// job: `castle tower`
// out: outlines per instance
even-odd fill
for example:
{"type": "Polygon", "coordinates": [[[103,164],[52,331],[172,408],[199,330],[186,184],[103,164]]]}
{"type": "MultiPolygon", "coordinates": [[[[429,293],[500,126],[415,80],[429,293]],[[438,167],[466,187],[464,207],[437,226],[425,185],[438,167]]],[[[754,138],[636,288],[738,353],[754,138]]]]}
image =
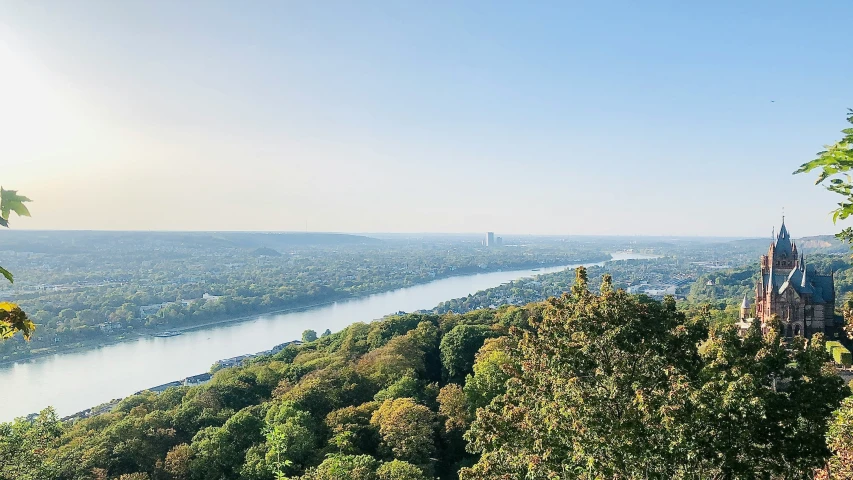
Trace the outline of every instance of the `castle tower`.
{"type": "MultiPolygon", "coordinates": [[[[821,275],[806,266],[805,258],[791,238],[783,218],[782,226],[769,247],[767,254],[761,257],[760,267],[761,275],[755,289],[756,316],[763,326],[775,315],[782,323],[783,332],[786,337],[801,335],[808,337],[817,332],[823,332],[834,324],[834,308],[835,304],[834,281],[832,275],[821,275]]],[[[749,306],[745,299],[741,306],[741,318],[746,319],[744,311],[749,306]]]]}
{"type": "Polygon", "coordinates": [[[743,320],[747,319],[749,315],[749,305],[748,300],[746,295],[745,294],[740,308],[740,319],[743,320]]]}

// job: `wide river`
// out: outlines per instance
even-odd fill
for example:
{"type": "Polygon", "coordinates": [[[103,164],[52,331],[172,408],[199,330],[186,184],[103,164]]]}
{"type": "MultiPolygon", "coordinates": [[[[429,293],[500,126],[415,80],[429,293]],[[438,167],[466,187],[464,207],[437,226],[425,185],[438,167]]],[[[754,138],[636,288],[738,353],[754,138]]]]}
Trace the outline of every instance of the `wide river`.
{"type": "MultiPolygon", "coordinates": [[[[577,267],[577,264],[558,267],[495,272],[447,278],[428,283],[296,312],[262,315],[237,322],[210,326],[167,338],[148,337],[89,350],[41,357],[33,360],[0,367],[0,421],[7,421],[52,405],[61,417],[113,399],[127,396],[140,390],[208,371],[213,363],[218,360],[266,350],[283,342],[301,338],[301,333],[306,329],[338,331],[355,322],[368,322],[393,312],[431,309],[442,301],[465,296],[515,279],[577,267]]],[[[642,254],[614,253],[613,260],[650,257],[642,254]]]]}

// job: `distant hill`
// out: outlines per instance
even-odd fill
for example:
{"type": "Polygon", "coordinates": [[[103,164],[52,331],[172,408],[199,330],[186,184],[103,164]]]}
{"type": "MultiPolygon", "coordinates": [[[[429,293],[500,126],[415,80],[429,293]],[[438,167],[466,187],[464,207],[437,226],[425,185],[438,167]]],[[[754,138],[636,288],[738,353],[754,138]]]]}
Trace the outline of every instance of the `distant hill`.
{"type": "Polygon", "coordinates": [[[796,240],[797,246],[802,249],[806,253],[845,253],[850,251],[850,246],[842,242],[832,235],[822,235],[820,236],[804,237],[796,240]]]}
{"type": "MultiPolygon", "coordinates": [[[[796,244],[801,251],[807,255],[817,253],[831,254],[832,253],[844,253],[850,251],[850,246],[840,241],[832,235],[821,235],[795,239],[796,244]]],[[[740,239],[729,242],[729,244],[745,250],[754,250],[759,251],[764,255],[771,242],[771,238],[751,238],[749,239],[740,239]]]]}
{"type": "Polygon", "coordinates": [[[321,246],[352,245],[363,244],[361,245],[382,244],[382,240],[365,236],[357,235],[333,233],[302,233],[298,232],[276,233],[246,232],[223,232],[207,234],[216,238],[224,240],[241,247],[265,247],[279,249],[296,246],[321,246]]]}
{"type": "Polygon", "coordinates": [[[246,248],[251,249],[264,247],[276,250],[305,246],[365,245],[383,244],[382,240],[365,236],[333,233],[274,233],[252,232],[127,232],[105,231],[25,231],[4,229],[0,238],[0,251],[10,251],[40,253],[85,253],[105,248],[123,250],[175,246],[205,248],[246,248]]]}

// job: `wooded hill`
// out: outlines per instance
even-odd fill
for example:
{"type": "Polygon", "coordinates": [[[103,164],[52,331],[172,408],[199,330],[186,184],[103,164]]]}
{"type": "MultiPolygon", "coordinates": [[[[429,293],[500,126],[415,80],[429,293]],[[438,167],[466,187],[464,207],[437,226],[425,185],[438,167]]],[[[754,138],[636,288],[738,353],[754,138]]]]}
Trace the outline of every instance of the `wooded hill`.
{"type": "Polygon", "coordinates": [[[660,302],[613,289],[609,277],[601,281],[601,293],[590,293],[583,268],[568,294],[544,302],[464,314],[392,316],[370,324],[357,323],[336,334],[259,359],[246,366],[218,371],[209,384],[130,396],[112,412],[62,425],[49,409],[31,422],[22,420],[0,426],[0,479],[49,479],[199,479],[410,480],[433,478],[493,479],[786,478],[848,478],[853,434],[853,400],[831,364],[821,338],[784,345],[775,332],[763,337],[755,330],[742,340],[730,326],[710,331],[708,317],[700,311],[681,313],[671,299],[660,302]]]}

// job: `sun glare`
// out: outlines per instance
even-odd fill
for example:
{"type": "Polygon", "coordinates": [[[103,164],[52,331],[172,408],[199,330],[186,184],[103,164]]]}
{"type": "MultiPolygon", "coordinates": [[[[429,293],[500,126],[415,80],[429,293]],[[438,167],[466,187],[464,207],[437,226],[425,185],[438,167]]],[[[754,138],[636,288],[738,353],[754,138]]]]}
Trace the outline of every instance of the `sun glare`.
{"type": "Polygon", "coordinates": [[[0,161],[6,166],[15,163],[26,163],[49,154],[53,150],[73,140],[72,132],[78,124],[61,89],[56,87],[56,77],[25,52],[8,32],[0,30],[0,63],[3,67],[3,73],[0,77],[0,129],[3,133],[3,141],[0,145],[0,161]]]}

